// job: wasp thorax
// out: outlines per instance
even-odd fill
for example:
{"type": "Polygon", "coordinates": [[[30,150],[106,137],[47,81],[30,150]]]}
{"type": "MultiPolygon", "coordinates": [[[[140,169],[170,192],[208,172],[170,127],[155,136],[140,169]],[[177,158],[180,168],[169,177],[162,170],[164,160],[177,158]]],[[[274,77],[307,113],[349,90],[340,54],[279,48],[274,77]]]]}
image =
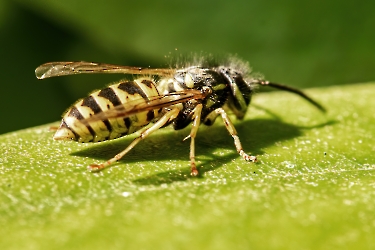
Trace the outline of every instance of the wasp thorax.
{"type": "Polygon", "coordinates": [[[200,82],[204,79],[206,74],[205,71],[207,69],[202,69],[201,67],[197,66],[190,66],[192,67],[185,68],[181,70],[176,71],[174,78],[178,83],[188,88],[194,88],[196,87],[196,83],[200,82]]]}

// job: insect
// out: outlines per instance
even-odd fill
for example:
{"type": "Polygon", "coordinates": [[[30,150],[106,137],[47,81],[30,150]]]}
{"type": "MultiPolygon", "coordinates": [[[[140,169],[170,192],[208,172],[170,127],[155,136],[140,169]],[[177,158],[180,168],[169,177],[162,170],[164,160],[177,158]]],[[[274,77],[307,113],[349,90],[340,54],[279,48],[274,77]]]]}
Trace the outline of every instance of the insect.
{"type": "Polygon", "coordinates": [[[192,123],[190,134],[183,140],[190,139],[190,163],[192,176],[198,175],[195,157],[195,138],[200,124],[212,125],[217,117],[221,116],[226,128],[234,140],[235,147],[240,156],[247,161],[257,162],[256,156],[245,154],[235,128],[226,111],[231,111],[239,119],[243,118],[249,105],[256,86],[265,85],[297,94],[324,112],[322,106],[299,90],[291,87],[267,81],[252,74],[248,64],[236,58],[231,58],[228,62],[220,63],[212,63],[204,60],[181,68],[145,68],[79,61],[75,62],[52,62],[41,65],[35,70],[36,78],[41,79],[59,76],[89,73],[120,73],[133,75],[134,80],[124,80],[92,93],[87,97],[74,103],[63,116],[62,121],[53,138],[57,140],[72,140],[84,143],[110,140],[131,134],[142,129],[139,136],[134,139],[124,150],[102,164],[93,164],[88,166],[89,171],[98,171],[121,159],[125,155],[138,143],[157,130],[172,124],[175,130],[182,129],[192,123]]]}

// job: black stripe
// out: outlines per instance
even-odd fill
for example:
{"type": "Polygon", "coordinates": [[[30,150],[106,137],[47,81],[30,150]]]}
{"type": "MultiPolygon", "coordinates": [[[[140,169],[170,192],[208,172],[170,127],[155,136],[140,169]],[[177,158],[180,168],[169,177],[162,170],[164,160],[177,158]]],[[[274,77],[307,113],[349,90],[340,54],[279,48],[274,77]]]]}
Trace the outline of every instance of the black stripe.
{"type": "Polygon", "coordinates": [[[86,126],[90,133],[93,137],[93,139],[88,142],[92,142],[95,138],[96,132],[93,130],[91,126],[86,126]]]}
{"type": "Polygon", "coordinates": [[[133,81],[129,81],[129,82],[120,83],[118,86],[118,88],[132,95],[137,94],[141,95],[143,98],[147,100],[148,99],[146,95],[143,91],[137,84],[137,83],[133,81]]]}
{"type": "Polygon", "coordinates": [[[78,140],[81,136],[78,135],[73,129],[68,126],[64,119],[63,119],[61,124],[60,127],[61,128],[66,128],[70,130],[74,135],[76,139],[74,140],[77,140],[78,142],[78,140]]]}
{"type": "MultiPolygon", "coordinates": [[[[68,116],[73,117],[74,117],[79,120],[85,119],[76,107],[73,107],[69,112],[68,116]]],[[[92,142],[95,137],[96,133],[95,132],[91,127],[92,126],[86,126],[87,130],[88,129],[90,133],[94,138],[88,142],[92,142]]],[[[77,133],[65,123],[65,121],[64,120],[65,126],[66,126],[75,134],[77,135],[77,142],[80,137],[81,139],[81,136],[77,133]]],[[[85,125],[82,124],[82,126],[85,126],[85,125]]]]}
{"type": "Polygon", "coordinates": [[[90,108],[94,111],[94,114],[96,114],[102,111],[102,110],[96,101],[94,97],[90,96],[86,98],[83,101],[81,106],[86,106],[90,108]]]}
{"type": "Polygon", "coordinates": [[[146,85],[147,87],[152,88],[153,86],[153,82],[149,80],[142,80],[142,83],[146,85]]]}
{"type": "Polygon", "coordinates": [[[70,117],[74,117],[79,120],[85,119],[84,118],[77,108],[74,105],[74,108],[73,106],[69,112],[68,116],[70,117]]]}
{"type": "Polygon", "coordinates": [[[127,116],[125,119],[124,117],[124,122],[127,129],[129,129],[131,125],[131,121],[127,116]]]}
{"type": "Polygon", "coordinates": [[[147,113],[147,121],[152,121],[153,120],[155,116],[154,117],[154,112],[155,111],[151,110],[147,113]]]}
{"type": "Polygon", "coordinates": [[[103,122],[105,125],[108,131],[111,132],[112,131],[112,127],[109,121],[108,120],[104,120],[103,122]]]}
{"type": "Polygon", "coordinates": [[[117,106],[121,104],[121,102],[120,100],[112,88],[104,88],[106,89],[102,89],[98,94],[98,96],[103,97],[107,99],[115,106],[117,106]]]}

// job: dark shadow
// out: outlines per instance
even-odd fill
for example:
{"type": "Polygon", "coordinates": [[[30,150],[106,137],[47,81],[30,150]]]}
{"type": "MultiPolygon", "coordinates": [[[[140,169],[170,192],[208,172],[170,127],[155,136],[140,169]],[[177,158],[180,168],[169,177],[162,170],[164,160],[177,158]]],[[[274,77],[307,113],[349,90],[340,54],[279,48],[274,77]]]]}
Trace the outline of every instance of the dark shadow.
{"type": "MultiPolygon", "coordinates": [[[[254,155],[260,156],[264,153],[262,149],[274,144],[276,142],[286,140],[297,137],[301,135],[302,130],[316,128],[336,123],[333,121],[308,127],[300,127],[285,123],[278,120],[260,119],[237,122],[236,127],[245,151],[254,155]]],[[[239,156],[236,151],[234,145],[233,140],[223,125],[210,127],[202,126],[199,131],[196,140],[196,155],[200,176],[197,178],[201,178],[204,173],[211,171],[231,161],[239,156]],[[218,148],[228,149],[234,152],[223,156],[217,156],[212,153],[218,148]]],[[[120,161],[129,163],[146,161],[149,162],[165,161],[171,159],[186,160],[186,166],[189,166],[189,141],[182,142],[182,139],[189,133],[189,129],[185,129],[181,131],[173,131],[167,134],[159,135],[156,133],[148,138],[141,142],[122,159],[120,161]]],[[[121,139],[95,144],[85,149],[71,154],[75,156],[89,157],[103,161],[107,160],[125,148],[134,138],[125,137],[121,139]]],[[[141,185],[157,185],[179,181],[184,181],[190,178],[190,167],[168,171],[132,181],[141,185]]]]}
{"type": "MultiPolygon", "coordinates": [[[[46,123],[59,119],[61,115],[71,104],[84,96],[89,92],[107,85],[113,81],[122,79],[123,75],[97,75],[73,76],[74,81],[69,77],[58,77],[41,81],[36,78],[34,72],[37,66],[50,61],[63,61],[86,60],[101,61],[109,63],[133,62],[129,65],[145,65],[144,58],[142,64],[138,54],[130,49],[122,54],[116,53],[109,53],[107,49],[102,46],[98,46],[86,32],[80,32],[83,28],[83,22],[69,26],[63,16],[58,15],[53,17],[48,13],[48,7],[37,10],[30,7],[31,5],[20,3],[23,1],[6,1],[4,7],[7,14],[0,26],[0,54],[1,58],[0,62],[2,86],[0,104],[3,107],[1,111],[2,116],[7,118],[7,122],[0,123],[0,134],[46,123]],[[80,52],[72,54],[76,50],[80,52]]],[[[146,66],[154,62],[147,61],[146,66]]]]}
{"type": "Polygon", "coordinates": [[[3,86],[1,94],[0,105],[7,108],[2,109],[2,116],[7,118],[9,122],[0,124],[0,133],[17,130],[22,128],[34,126],[56,120],[67,105],[62,105],[64,98],[69,97],[68,92],[61,84],[61,78],[52,84],[43,84],[36,79],[34,71],[38,65],[49,60],[62,59],[67,50],[63,49],[71,45],[69,41],[74,40],[75,36],[62,28],[49,22],[45,19],[14,1],[8,1],[7,5],[8,9],[7,21],[4,25],[0,27],[0,36],[3,38],[0,40],[1,54],[0,67],[2,70],[2,80],[3,86]],[[60,110],[55,113],[54,110],[60,110]]]}

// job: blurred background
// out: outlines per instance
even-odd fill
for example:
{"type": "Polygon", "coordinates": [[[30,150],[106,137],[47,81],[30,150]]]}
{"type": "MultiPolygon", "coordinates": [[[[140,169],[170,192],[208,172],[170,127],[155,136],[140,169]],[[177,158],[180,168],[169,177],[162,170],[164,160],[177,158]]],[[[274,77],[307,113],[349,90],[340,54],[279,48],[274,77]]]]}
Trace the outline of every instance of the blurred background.
{"type": "Polygon", "coordinates": [[[0,106],[1,114],[0,133],[4,133],[59,120],[63,112],[74,102],[91,92],[123,77],[119,75],[81,75],[53,78],[40,81],[35,78],[34,71],[37,66],[45,62],[81,60],[137,66],[166,67],[169,61],[167,57],[194,52],[203,52],[217,55],[236,54],[241,58],[249,62],[255,71],[263,73],[270,80],[302,88],[375,81],[375,1],[318,0],[310,1],[286,0],[282,1],[268,0],[206,0],[174,1],[170,0],[118,1],[113,0],[101,1],[77,0],[52,1],[46,0],[1,0],[0,5],[0,33],[1,77],[0,106]]]}

